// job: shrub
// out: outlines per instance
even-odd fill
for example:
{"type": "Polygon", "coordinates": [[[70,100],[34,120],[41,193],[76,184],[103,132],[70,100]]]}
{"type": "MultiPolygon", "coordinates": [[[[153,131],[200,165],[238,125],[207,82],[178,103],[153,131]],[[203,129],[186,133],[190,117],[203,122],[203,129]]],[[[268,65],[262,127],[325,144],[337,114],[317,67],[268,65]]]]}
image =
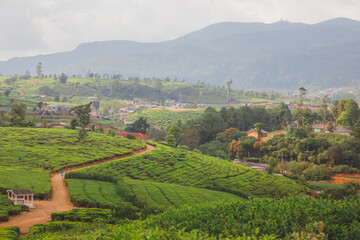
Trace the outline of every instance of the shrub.
{"type": "Polygon", "coordinates": [[[20,234],[20,228],[15,226],[10,226],[12,227],[0,227],[0,239],[2,239],[7,240],[5,239],[12,240],[17,240],[20,234]]]}
{"type": "Polygon", "coordinates": [[[93,222],[99,220],[97,219],[101,219],[107,222],[109,222],[111,218],[111,210],[109,209],[89,208],[87,209],[75,209],[68,211],[53,213],[52,212],[51,217],[52,221],[74,221],[89,222],[93,222]]]}
{"type": "Polygon", "coordinates": [[[126,138],[131,139],[136,139],[136,137],[130,134],[128,134],[127,133],[126,138]]]}
{"type": "Polygon", "coordinates": [[[246,161],[249,162],[260,163],[260,159],[259,158],[255,158],[254,157],[250,158],[246,158],[246,161]]]}
{"type": "Polygon", "coordinates": [[[313,164],[308,168],[303,171],[303,176],[308,180],[312,180],[316,181],[328,179],[331,177],[332,173],[332,172],[326,165],[320,164],[322,165],[317,165],[313,164]]]}

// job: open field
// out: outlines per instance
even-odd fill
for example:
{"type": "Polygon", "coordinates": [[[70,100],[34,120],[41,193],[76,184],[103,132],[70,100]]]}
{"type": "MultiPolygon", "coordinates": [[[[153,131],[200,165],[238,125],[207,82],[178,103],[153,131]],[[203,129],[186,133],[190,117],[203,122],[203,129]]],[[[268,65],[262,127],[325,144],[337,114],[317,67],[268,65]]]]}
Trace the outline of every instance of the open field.
{"type": "Polygon", "coordinates": [[[305,188],[294,181],[284,177],[280,177],[222,160],[193,152],[168,147],[158,144],[157,149],[140,156],[135,156],[75,171],[67,174],[67,178],[78,178],[100,180],[104,180],[108,181],[120,177],[129,177],[133,179],[144,180],[150,180],[158,182],[173,183],[190,186],[203,187],[216,190],[225,191],[232,193],[241,195],[241,193],[262,197],[271,196],[277,197],[294,194],[298,194],[305,191],[305,188]]]}

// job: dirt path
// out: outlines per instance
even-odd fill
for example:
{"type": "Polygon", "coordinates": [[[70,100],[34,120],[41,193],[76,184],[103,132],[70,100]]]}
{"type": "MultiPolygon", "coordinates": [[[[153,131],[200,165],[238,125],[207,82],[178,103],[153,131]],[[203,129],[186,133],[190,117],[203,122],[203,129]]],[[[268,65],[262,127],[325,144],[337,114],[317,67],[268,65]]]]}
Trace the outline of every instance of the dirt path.
{"type": "Polygon", "coordinates": [[[343,185],[349,182],[356,182],[360,183],[360,174],[352,174],[340,173],[333,176],[328,180],[324,180],[320,181],[320,182],[336,184],[341,185],[343,185]],[[351,178],[354,177],[356,178],[351,178]]]}
{"type": "MultiPolygon", "coordinates": [[[[76,208],[70,201],[68,191],[64,179],[59,171],[51,174],[51,178],[52,194],[51,200],[46,200],[42,201],[36,200],[33,202],[36,207],[32,209],[28,212],[22,212],[18,215],[9,217],[9,221],[0,223],[0,227],[13,226],[19,226],[21,231],[21,235],[27,234],[30,227],[36,224],[40,224],[45,223],[51,221],[51,213],[65,211],[70,210],[76,208]]],[[[148,144],[145,149],[138,150],[128,154],[116,157],[109,158],[94,162],[66,168],[63,170],[65,173],[86,167],[90,167],[94,165],[116,160],[134,155],[143,154],[156,148],[148,144]]]]}

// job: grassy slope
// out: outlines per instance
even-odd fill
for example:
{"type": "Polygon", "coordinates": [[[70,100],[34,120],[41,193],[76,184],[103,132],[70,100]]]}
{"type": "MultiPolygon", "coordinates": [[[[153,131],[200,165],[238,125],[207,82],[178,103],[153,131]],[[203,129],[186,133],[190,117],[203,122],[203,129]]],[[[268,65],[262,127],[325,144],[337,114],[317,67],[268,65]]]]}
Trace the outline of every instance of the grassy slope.
{"type": "Polygon", "coordinates": [[[35,194],[35,198],[44,198],[49,193],[51,188],[51,184],[49,176],[49,171],[45,170],[41,168],[23,167],[19,166],[14,167],[10,167],[0,166],[0,192],[4,193],[8,189],[31,189],[35,194]]]}
{"type": "Polygon", "coordinates": [[[77,142],[78,131],[62,129],[45,129],[23,128],[0,128],[0,192],[4,193],[5,190],[13,188],[20,189],[32,189],[37,197],[44,198],[49,192],[51,188],[49,173],[51,171],[60,169],[64,167],[93,161],[104,158],[132,152],[135,149],[143,148],[145,145],[136,141],[123,138],[111,137],[104,134],[90,133],[84,142],[77,142]]]}
{"type": "Polygon", "coordinates": [[[71,200],[75,205],[79,206],[94,207],[109,208],[118,204],[130,204],[123,199],[117,194],[116,189],[116,185],[111,182],[98,181],[94,180],[78,179],[67,179],[66,182],[71,200]]]}
{"type": "Polygon", "coordinates": [[[192,152],[158,145],[157,149],[145,154],[122,159],[118,161],[111,162],[72,172],[67,175],[67,177],[74,178],[82,178],[87,179],[90,175],[92,179],[105,180],[114,177],[128,177],[141,180],[151,180],[159,182],[175,183],[189,186],[208,187],[225,191],[235,191],[240,190],[255,196],[271,196],[278,197],[291,194],[298,194],[305,189],[294,181],[284,177],[280,177],[239,165],[215,158],[192,152]]]}
{"type": "MultiPolygon", "coordinates": [[[[243,200],[243,199],[232,194],[222,192],[179,185],[177,184],[161,183],[157,182],[136,180],[125,178],[124,182],[136,197],[136,198],[145,202],[152,206],[160,208],[174,207],[178,207],[185,204],[192,205],[207,202],[223,200],[230,201],[243,200]]],[[[117,192],[115,183],[94,180],[78,179],[68,179],[66,180],[72,202],[78,206],[97,207],[109,208],[116,205],[123,204],[131,204],[124,200],[125,196],[123,196],[121,192],[117,192]]]]}
{"type": "Polygon", "coordinates": [[[91,162],[100,159],[117,155],[121,155],[132,152],[135,149],[143,148],[145,144],[123,138],[115,138],[102,134],[92,133],[82,142],[78,142],[77,138],[78,134],[77,131],[62,129],[44,129],[22,128],[0,128],[0,166],[29,166],[37,168],[40,167],[51,170],[57,170],[67,166],[70,166],[87,162],[91,162]]]}

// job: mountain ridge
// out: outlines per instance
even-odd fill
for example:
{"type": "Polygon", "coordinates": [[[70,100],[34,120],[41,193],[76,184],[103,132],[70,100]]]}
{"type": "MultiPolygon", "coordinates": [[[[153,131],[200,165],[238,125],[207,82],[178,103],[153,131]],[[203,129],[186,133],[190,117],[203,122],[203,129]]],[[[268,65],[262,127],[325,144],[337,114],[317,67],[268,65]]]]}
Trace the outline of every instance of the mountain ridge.
{"type": "Polygon", "coordinates": [[[90,69],[101,74],[108,73],[118,73],[124,76],[156,77],[185,79],[190,82],[202,81],[214,85],[222,85],[227,78],[233,77],[233,88],[272,89],[297,89],[300,83],[305,86],[319,89],[324,88],[348,86],[360,79],[360,71],[356,65],[360,60],[360,21],[344,18],[336,18],[314,24],[294,23],[282,21],[269,24],[256,22],[249,23],[229,22],[216,23],[172,40],[154,43],[147,43],[124,40],[98,41],[79,44],[75,49],[71,51],[28,57],[19,57],[0,62],[0,73],[6,74],[22,74],[27,70],[35,69],[37,63],[42,61],[44,74],[52,73],[84,74],[90,69]]]}

